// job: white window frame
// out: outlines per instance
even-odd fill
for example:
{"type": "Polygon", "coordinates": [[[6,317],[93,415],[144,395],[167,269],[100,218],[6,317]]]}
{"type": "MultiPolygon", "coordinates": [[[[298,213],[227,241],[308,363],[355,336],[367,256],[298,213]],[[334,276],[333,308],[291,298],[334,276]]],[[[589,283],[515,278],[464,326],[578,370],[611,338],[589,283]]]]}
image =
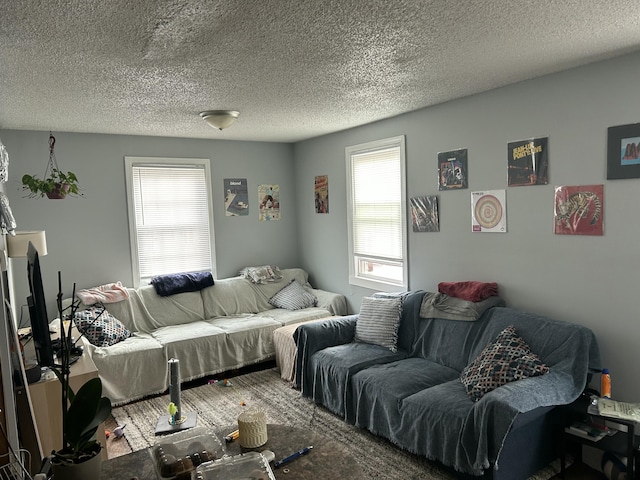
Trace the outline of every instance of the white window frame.
{"type": "Polygon", "coordinates": [[[125,175],[129,222],[129,231],[131,250],[133,280],[135,288],[149,283],[150,278],[144,279],[140,276],[138,245],[135,208],[133,198],[133,166],[159,166],[196,167],[204,169],[207,197],[210,248],[211,262],[210,269],[214,278],[216,278],[216,257],[212,200],[210,159],[184,158],[142,157],[130,157],[128,156],[124,158],[125,162],[125,175]]]}
{"type": "MultiPolygon", "coordinates": [[[[348,232],[349,276],[349,283],[355,285],[379,291],[392,292],[402,290],[408,290],[408,260],[407,237],[407,211],[405,137],[404,135],[346,147],[345,152],[347,171],[347,210],[348,232]],[[369,274],[362,268],[364,255],[356,255],[353,216],[354,218],[353,192],[354,188],[353,167],[352,161],[355,156],[396,147],[399,151],[401,193],[400,208],[402,235],[401,243],[402,259],[395,259],[395,264],[401,263],[402,269],[402,277],[401,281],[369,274]]],[[[377,257],[365,257],[371,259],[373,263],[379,266],[391,261],[391,258],[377,257]]]]}

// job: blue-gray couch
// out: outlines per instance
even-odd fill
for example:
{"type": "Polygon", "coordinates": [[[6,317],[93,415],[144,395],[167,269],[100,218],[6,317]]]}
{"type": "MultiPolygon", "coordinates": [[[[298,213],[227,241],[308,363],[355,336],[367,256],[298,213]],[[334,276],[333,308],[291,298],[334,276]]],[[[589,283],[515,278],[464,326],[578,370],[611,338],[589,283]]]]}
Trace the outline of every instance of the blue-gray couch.
{"type": "Polygon", "coordinates": [[[310,398],[351,423],[388,439],[399,447],[449,466],[462,477],[471,476],[511,480],[526,479],[555,458],[554,435],[561,424],[556,406],[571,403],[584,391],[591,374],[600,370],[599,350],[594,334],[586,327],[504,307],[489,308],[474,322],[419,317],[424,291],[414,291],[405,297],[398,334],[398,352],[383,347],[353,341],[358,315],[299,326],[294,335],[297,346],[295,385],[301,389],[302,396],[310,398]],[[514,325],[517,332],[550,369],[549,373],[508,383],[488,393],[476,402],[469,398],[460,379],[460,372],[508,325],[514,325]]]}

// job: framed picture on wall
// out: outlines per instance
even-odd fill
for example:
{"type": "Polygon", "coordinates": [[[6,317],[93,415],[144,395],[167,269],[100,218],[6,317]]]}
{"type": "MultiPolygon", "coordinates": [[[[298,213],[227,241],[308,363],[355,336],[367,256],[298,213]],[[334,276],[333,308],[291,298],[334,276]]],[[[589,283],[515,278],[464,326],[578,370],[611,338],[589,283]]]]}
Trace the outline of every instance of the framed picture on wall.
{"type": "Polygon", "coordinates": [[[615,179],[640,178],[640,123],[636,124],[632,124],[609,127],[608,132],[607,163],[607,179],[615,179]]]}
{"type": "Polygon", "coordinates": [[[508,186],[517,186],[544,185],[548,184],[548,170],[549,166],[548,151],[548,137],[515,141],[508,143],[508,186]]]}
{"type": "Polygon", "coordinates": [[[438,161],[438,184],[439,190],[464,189],[468,188],[467,157],[467,149],[459,149],[454,151],[442,152],[437,153],[438,161]]]}
{"type": "Polygon", "coordinates": [[[604,208],[604,185],[598,184],[596,185],[570,186],[556,186],[554,202],[554,233],[569,235],[603,235],[604,224],[603,220],[604,208]]]}
{"type": "Polygon", "coordinates": [[[419,196],[410,198],[410,206],[412,222],[412,227],[414,232],[439,232],[439,228],[438,205],[436,196],[419,196]]]}

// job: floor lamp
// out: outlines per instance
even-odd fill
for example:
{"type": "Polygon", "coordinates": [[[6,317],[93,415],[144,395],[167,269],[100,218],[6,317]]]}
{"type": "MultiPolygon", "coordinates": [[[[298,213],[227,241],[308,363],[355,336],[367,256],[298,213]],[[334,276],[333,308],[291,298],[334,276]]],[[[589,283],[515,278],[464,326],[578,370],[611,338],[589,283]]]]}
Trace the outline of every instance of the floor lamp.
{"type": "MultiPolygon", "coordinates": [[[[9,259],[26,258],[28,245],[32,243],[38,252],[39,256],[47,255],[47,248],[46,235],[45,231],[16,231],[14,236],[6,235],[7,253],[9,259]]],[[[16,301],[15,294],[16,277],[14,273],[15,269],[14,260],[8,264],[9,277],[11,285],[9,291],[12,308],[13,316],[16,321],[20,320],[21,306],[22,304],[16,301]]],[[[23,271],[26,273],[26,266],[23,271]]]]}
{"type": "MultiPolygon", "coordinates": [[[[11,355],[12,344],[17,343],[17,326],[14,319],[16,318],[13,282],[13,273],[10,266],[7,262],[0,281],[4,306],[2,313],[0,324],[0,365],[2,373],[2,382],[5,406],[5,416],[7,428],[7,440],[16,453],[20,447],[18,435],[17,408],[14,393],[13,371],[14,367],[11,355]]],[[[33,243],[37,250],[44,256],[47,252],[45,231],[27,231],[5,236],[6,254],[10,258],[26,257],[29,242],[33,243]]]]}

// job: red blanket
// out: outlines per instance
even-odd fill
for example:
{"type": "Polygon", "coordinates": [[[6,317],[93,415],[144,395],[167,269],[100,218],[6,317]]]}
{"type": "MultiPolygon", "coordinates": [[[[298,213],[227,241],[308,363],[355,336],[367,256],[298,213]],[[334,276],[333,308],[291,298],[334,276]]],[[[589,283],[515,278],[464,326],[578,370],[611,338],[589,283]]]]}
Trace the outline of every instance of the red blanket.
{"type": "Polygon", "coordinates": [[[476,281],[467,281],[463,282],[440,282],[438,285],[438,292],[454,297],[460,298],[468,301],[477,302],[482,301],[493,296],[498,296],[498,288],[497,283],[494,282],[488,283],[476,281]]]}

